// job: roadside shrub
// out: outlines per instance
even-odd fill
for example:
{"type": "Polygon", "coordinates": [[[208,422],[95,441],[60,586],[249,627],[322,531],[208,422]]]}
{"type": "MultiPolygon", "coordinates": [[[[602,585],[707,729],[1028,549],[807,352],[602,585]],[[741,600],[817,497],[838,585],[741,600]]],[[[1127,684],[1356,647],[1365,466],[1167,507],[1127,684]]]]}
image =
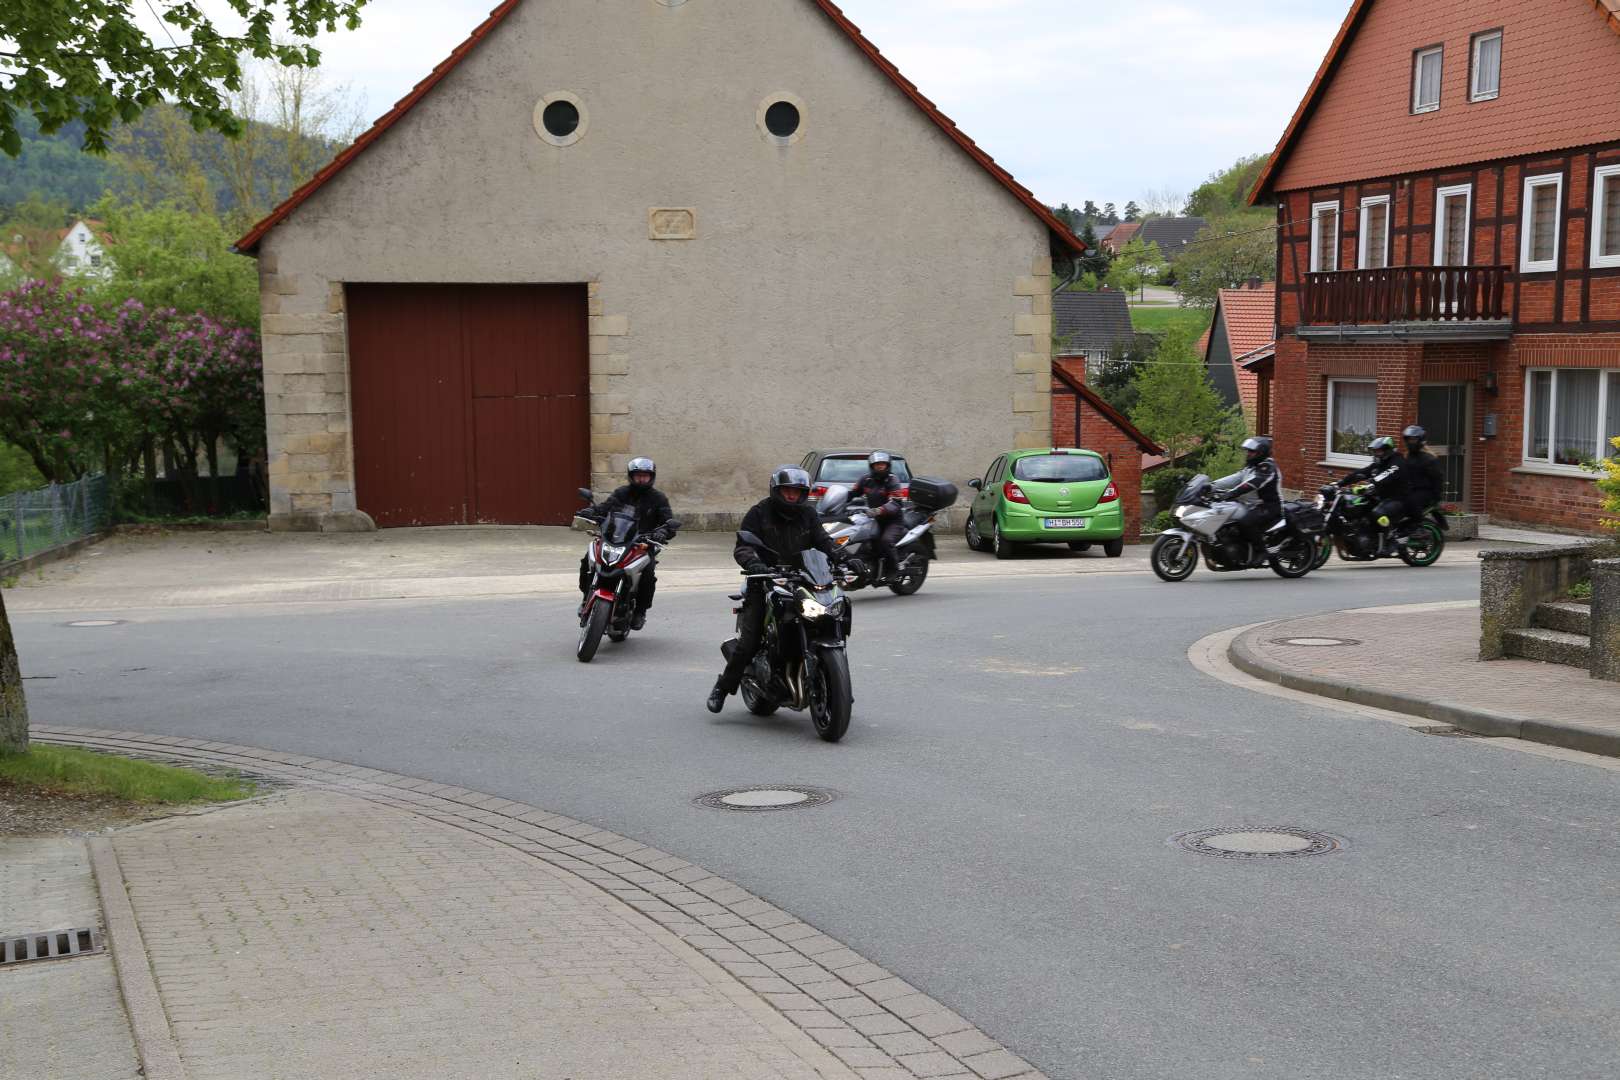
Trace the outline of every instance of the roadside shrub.
{"type": "Polygon", "coordinates": [[[1175,520],[1170,510],[1164,510],[1157,513],[1150,524],[1148,531],[1161,532],[1173,525],[1175,520]]]}
{"type": "Polygon", "coordinates": [[[1175,497],[1195,474],[1190,470],[1164,466],[1151,474],[1148,483],[1155,499],[1155,505],[1163,510],[1168,510],[1175,497]]]}
{"type": "Polygon", "coordinates": [[[1620,532],[1620,436],[1610,440],[1617,453],[1605,459],[1595,468],[1600,474],[1596,485],[1603,497],[1601,507],[1604,513],[1612,516],[1600,517],[1600,524],[1607,528],[1620,532]]]}

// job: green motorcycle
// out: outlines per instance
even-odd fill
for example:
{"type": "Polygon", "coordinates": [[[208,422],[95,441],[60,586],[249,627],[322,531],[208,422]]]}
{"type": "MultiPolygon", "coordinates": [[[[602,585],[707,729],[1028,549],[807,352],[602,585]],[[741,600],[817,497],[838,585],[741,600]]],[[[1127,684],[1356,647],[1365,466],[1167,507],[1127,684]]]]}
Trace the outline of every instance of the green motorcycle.
{"type": "Polygon", "coordinates": [[[1434,564],[1444,551],[1448,527],[1444,513],[1439,507],[1434,507],[1419,519],[1386,531],[1380,529],[1374,518],[1378,498],[1371,485],[1363,484],[1346,487],[1328,483],[1320,488],[1316,503],[1323,513],[1326,525],[1312,568],[1321,568],[1336,550],[1342,560],[1355,562],[1372,561],[1382,558],[1398,558],[1409,566],[1424,567],[1434,564]]]}

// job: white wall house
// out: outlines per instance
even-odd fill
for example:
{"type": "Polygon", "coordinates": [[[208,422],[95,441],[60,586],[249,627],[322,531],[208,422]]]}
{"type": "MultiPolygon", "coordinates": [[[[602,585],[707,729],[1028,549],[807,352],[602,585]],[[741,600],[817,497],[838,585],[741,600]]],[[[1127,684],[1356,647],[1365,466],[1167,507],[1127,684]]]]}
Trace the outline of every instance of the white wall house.
{"type": "Polygon", "coordinates": [[[80,219],[64,232],[61,242],[52,261],[65,276],[104,278],[111,274],[111,262],[91,226],[80,219]]]}

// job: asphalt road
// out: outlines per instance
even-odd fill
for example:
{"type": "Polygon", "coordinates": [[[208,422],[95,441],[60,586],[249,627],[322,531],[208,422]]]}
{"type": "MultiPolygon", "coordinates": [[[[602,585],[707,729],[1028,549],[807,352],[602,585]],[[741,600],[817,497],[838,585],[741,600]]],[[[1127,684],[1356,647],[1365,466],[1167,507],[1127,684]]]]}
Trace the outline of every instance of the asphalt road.
{"type": "Polygon", "coordinates": [[[1441,737],[1231,687],[1190,667],[1187,646],[1213,630],[1301,612],[1476,596],[1477,569],[1463,562],[1417,571],[1394,564],[1334,567],[1295,584],[1266,573],[1197,576],[1173,587],[1142,573],[933,581],[912,599],[870,594],[858,599],[854,643],[855,723],[842,745],[821,744],[799,713],[756,720],[734,700],[719,718],[702,708],[729,625],[728,603],[713,590],[665,590],[647,632],[581,666],[573,658],[573,598],[392,601],[114,612],[125,624],[92,630],[62,625],[96,613],[13,615],[36,720],[214,738],[340,759],[525,800],[617,831],[703,864],[834,935],[957,1010],[1055,1078],[1224,1080],[1228,1078],[1613,1078],[1620,1055],[1620,775],[1600,768],[1441,737]],[[1186,853],[1167,840],[1203,827],[1269,824],[1321,829],[1345,840],[1342,852],[1306,859],[1231,861],[1186,853]],[[701,809],[691,800],[718,787],[791,782],[834,788],[840,798],[817,808],[755,815],[701,809]]]}

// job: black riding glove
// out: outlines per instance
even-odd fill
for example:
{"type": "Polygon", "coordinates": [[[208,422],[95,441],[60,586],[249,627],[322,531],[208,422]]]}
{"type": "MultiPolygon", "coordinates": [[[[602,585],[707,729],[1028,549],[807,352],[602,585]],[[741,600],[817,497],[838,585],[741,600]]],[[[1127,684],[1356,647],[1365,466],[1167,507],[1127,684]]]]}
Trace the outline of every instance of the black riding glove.
{"type": "Polygon", "coordinates": [[[769,565],[761,561],[755,561],[748,564],[745,568],[745,572],[749,575],[762,575],[767,574],[771,571],[769,565]]]}

